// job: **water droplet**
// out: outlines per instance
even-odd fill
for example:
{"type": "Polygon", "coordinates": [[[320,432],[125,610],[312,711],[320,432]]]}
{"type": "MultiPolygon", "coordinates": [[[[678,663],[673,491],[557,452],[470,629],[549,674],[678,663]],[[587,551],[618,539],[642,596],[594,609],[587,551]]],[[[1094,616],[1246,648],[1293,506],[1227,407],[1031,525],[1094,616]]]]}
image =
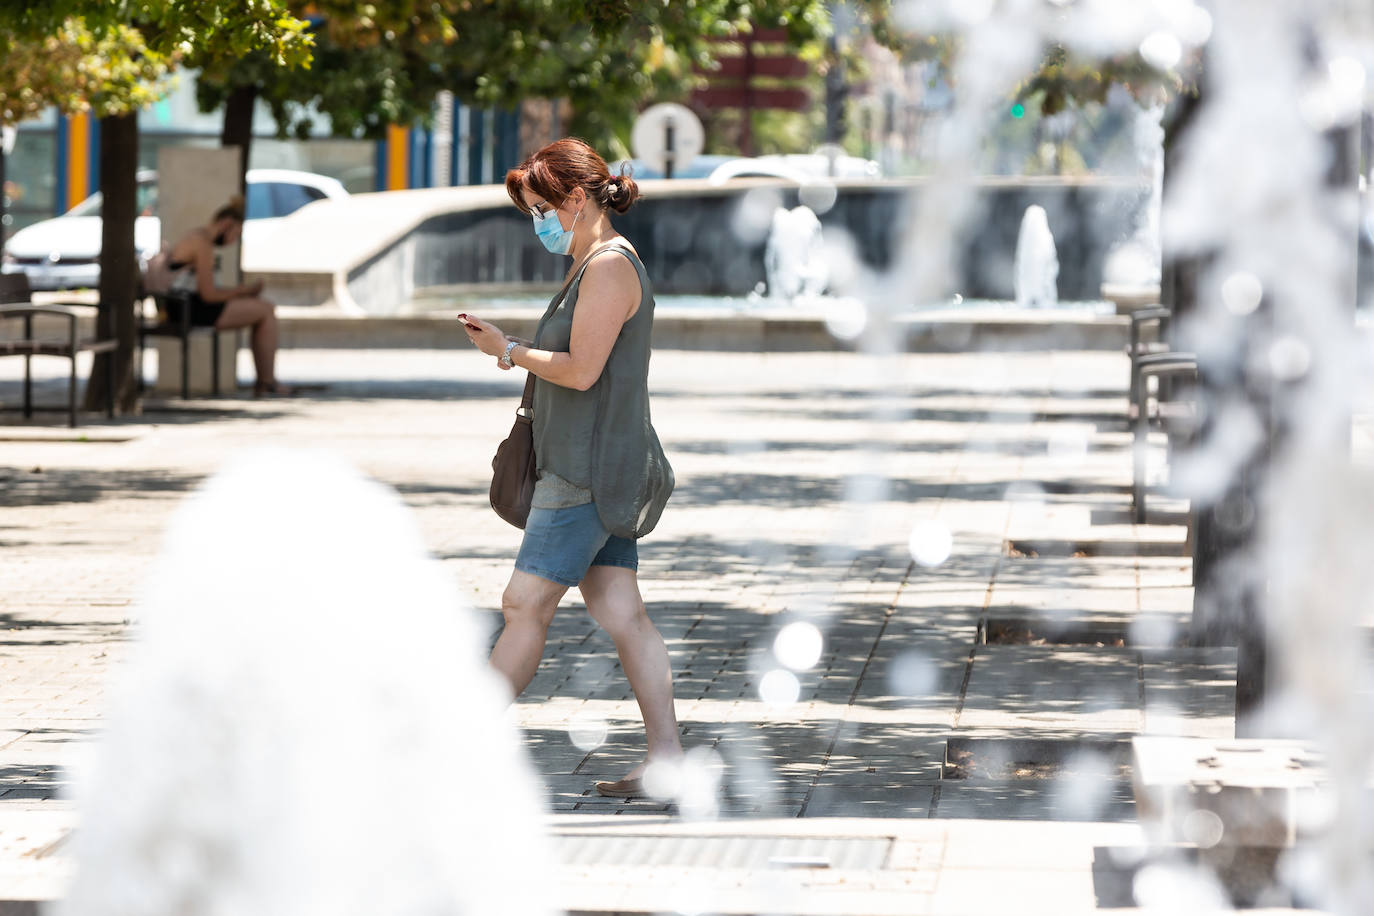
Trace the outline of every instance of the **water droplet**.
{"type": "Polygon", "coordinates": [[[814,624],[804,621],[795,621],[783,627],[775,637],[773,651],[779,662],[796,672],[810,669],[820,659],[823,647],[823,637],[820,630],[814,624]]]}
{"type": "Polygon", "coordinates": [[[1264,291],[1262,283],[1254,274],[1244,271],[1236,271],[1226,278],[1221,287],[1222,299],[1228,311],[1239,316],[1249,315],[1257,309],[1262,299],[1264,291]]]}
{"type": "Polygon", "coordinates": [[[894,695],[911,697],[925,696],[934,692],[938,682],[938,670],[932,660],[920,652],[906,651],[896,656],[889,666],[887,676],[889,688],[894,695]]]}
{"type": "Polygon", "coordinates": [[[1194,4],[1181,25],[1181,34],[1193,47],[1198,47],[1204,44],[1210,39],[1213,28],[1213,19],[1211,13],[1206,9],[1194,4]]]}
{"type": "Polygon", "coordinates": [[[765,240],[771,227],[774,213],[784,202],[782,193],[774,188],[764,187],[751,189],[743,195],[731,216],[731,228],[739,241],[747,245],[758,244],[765,240]]]}
{"type": "Polygon", "coordinates": [[[1269,350],[1269,364],[1272,375],[1279,381],[1293,381],[1306,375],[1311,363],[1310,348],[1301,340],[1292,336],[1284,336],[1274,341],[1269,350]]]}
{"type": "Polygon", "coordinates": [[[1177,36],[1171,32],[1161,30],[1150,33],[1142,40],[1139,47],[1140,54],[1148,63],[1160,70],[1171,70],[1181,61],[1183,51],[1182,44],[1177,36]]]}
{"type": "Polygon", "coordinates": [[[1135,614],[1130,623],[1128,640],[1131,645],[1156,647],[1172,645],[1177,636],[1177,626],[1168,615],[1161,613],[1142,613],[1135,614]]]}
{"type": "Polygon", "coordinates": [[[643,782],[646,793],[657,799],[672,799],[680,796],[684,781],[683,764],[681,760],[655,760],[647,765],[643,774],[643,782]]]}
{"type": "Polygon", "coordinates": [[[597,749],[604,744],[609,732],[609,725],[603,717],[595,715],[580,715],[572,718],[568,725],[568,733],[570,741],[581,750],[590,751],[597,749]]]}
{"type": "Polygon", "coordinates": [[[824,261],[828,281],[826,292],[837,297],[845,295],[846,291],[854,289],[861,281],[862,265],[859,249],[853,235],[838,226],[827,226],[821,238],[821,255],[824,261]]]}
{"type": "Polygon", "coordinates": [[[944,563],[949,557],[952,551],[953,539],[949,528],[942,523],[934,520],[923,520],[914,525],[910,534],[908,544],[911,555],[918,564],[925,567],[935,567],[944,563]]]}
{"type": "Polygon", "coordinates": [[[1357,98],[1363,93],[1366,82],[1366,70],[1358,60],[1348,57],[1338,57],[1328,63],[1328,75],[1335,90],[1342,96],[1352,96],[1357,98]]]}
{"type": "Polygon", "coordinates": [[[759,682],[759,694],[764,703],[774,707],[783,707],[795,704],[800,697],[801,684],[795,674],[788,670],[779,668],[768,671],[759,682]]]}
{"type": "Polygon", "coordinates": [[[862,302],[853,298],[829,298],[824,302],[824,320],[828,331],[839,340],[853,340],[861,336],[868,324],[868,310],[862,302]]]}
{"type": "Polygon", "coordinates": [[[679,790],[676,796],[682,816],[689,820],[703,820],[714,819],[718,814],[720,790],[725,770],[724,760],[713,747],[697,746],[687,750],[680,768],[681,773],[679,790]]]}
{"type": "Polygon", "coordinates": [[[1221,840],[1224,833],[1224,825],[1220,817],[1212,811],[1201,809],[1196,809],[1185,814],[1182,824],[1182,831],[1185,839],[1203,849],[1215,847],[1221,840]]]}
{"type": "Polygon", "coordinates": [[[1142,867],[1133,878],[1134,898],[1139,905],[1151,911],[1180,913],[1225,912],[1233,910],[1214,873],[1207,867],[1196,865],[1177,865],[1161,863],[1150,863],[1142,867]]]}
{"type": "Polygon", "coordinates": [[[803,185],[798,191],[800,204],[807,206],[817,215],[824,214],[833,208],[838,196],[837,187],[831,182],[823,180],[803,185]]]}

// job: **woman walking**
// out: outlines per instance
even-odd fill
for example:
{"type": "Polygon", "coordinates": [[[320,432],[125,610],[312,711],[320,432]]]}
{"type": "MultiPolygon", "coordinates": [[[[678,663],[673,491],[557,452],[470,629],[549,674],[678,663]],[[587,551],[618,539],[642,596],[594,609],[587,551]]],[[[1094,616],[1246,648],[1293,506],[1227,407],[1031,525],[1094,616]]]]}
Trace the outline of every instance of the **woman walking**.
{"type": "Polygon", "coordinates": [[[565,285],[546,312],[532,342],[509,338],[495,324],[465,316],[468,338],[504,369],[523,368],[534,375],[533,430],[538,477],[524,538],[501,603],[506,625],[491,654],[491,663],[518,696],[534,677],[557,605],[569,587],[578,586],[592,618],[611,636],[639,706],[646,730],[648,758],[618,781],[596,783],[598,793],[616,798],[643,795],[642,773],[650,762],[676,760],[682,753],[674,707],[670,663],[664,640],[648,617],[638,586],[636,539],[654,528],[673,486],[673,474],[650,422],[647,380],[654,301],[647,274],[633,246],[613,228],[607,211],[625,212],[638,197],[637,184],[628,176],[611,176],[604,160],[582,140],[564,139],[544,147],[506,175],[506,188],[515,206],[532,217],[534,231],[550,252],[573,257],[565,285]]]}

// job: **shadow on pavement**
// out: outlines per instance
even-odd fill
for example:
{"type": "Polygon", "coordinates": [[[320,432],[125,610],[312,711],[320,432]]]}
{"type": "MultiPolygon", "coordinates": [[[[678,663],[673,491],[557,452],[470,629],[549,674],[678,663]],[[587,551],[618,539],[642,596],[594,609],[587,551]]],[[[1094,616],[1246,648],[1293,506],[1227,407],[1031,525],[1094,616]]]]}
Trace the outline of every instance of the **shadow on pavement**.
{"type": "Polygon", "coordinates": [[[127,636],[124,626],[97,621],[80,621],[64,622],[20,616],[6,613],[0,615],[0,647],[47,647],[88,643],[101,644],[123,641],[127,636]],[[24,638],[29,634],[40,635],[47,638],[24,638]]]}
{"type": "MultiPolygon", "coordinates": [[[[851,500],[851,480],[837,476],[811,477],[783,474],[728,473],[724,474],[695,474],[681,481],[670,506],[708,506],[737,503],[794,508],[827,503],[844,503],[851,500]]],[[[974,482],[948,482],[887,478],[880,482],[879,491],[886,500],[913,504],[921,500],[946,499],[964,501],[1005,501],[1011,487],[1021,490],[1039,489],[1051,495],[1094,496],[1130,493],[1129,485],[1094,482],[1015,480],[998,480],[974,482]]]]}
{"type": "Polygon", "coordinates": [[[140,499],[161,498],[170,493],[187,493],[204,481],[204,474],[185,474],[163,470],[106,470],[87,468],[0,467],[0,508],[23,506],[43,506],[91,503],[106,499],[140,499]]]}

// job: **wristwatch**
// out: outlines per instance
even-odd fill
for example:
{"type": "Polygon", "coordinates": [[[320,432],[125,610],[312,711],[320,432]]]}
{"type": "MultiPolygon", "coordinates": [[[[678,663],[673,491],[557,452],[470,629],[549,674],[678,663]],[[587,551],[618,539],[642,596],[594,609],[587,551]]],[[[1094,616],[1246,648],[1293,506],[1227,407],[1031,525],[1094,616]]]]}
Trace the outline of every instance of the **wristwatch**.
{"type": "Polygon", "coordinates": [[[512,356],[513,350],[520,345],[518,341],[509,340],[500,359],[501,365],[508,369],[514,367],[512,356]]]}

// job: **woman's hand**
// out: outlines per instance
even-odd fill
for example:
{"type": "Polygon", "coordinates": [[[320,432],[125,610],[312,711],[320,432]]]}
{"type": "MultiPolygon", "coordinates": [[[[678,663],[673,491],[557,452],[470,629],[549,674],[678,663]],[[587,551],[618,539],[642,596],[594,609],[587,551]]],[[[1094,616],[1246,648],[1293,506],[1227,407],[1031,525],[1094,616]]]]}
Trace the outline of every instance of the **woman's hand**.
{"type": "Polygon", "coordinates": [[[470,341],[483,353],[499,359],[504,353],[507,344],[510,339],[496,326],[482,319],[467,315],[462,318],[465,331],[470,341]]]}

